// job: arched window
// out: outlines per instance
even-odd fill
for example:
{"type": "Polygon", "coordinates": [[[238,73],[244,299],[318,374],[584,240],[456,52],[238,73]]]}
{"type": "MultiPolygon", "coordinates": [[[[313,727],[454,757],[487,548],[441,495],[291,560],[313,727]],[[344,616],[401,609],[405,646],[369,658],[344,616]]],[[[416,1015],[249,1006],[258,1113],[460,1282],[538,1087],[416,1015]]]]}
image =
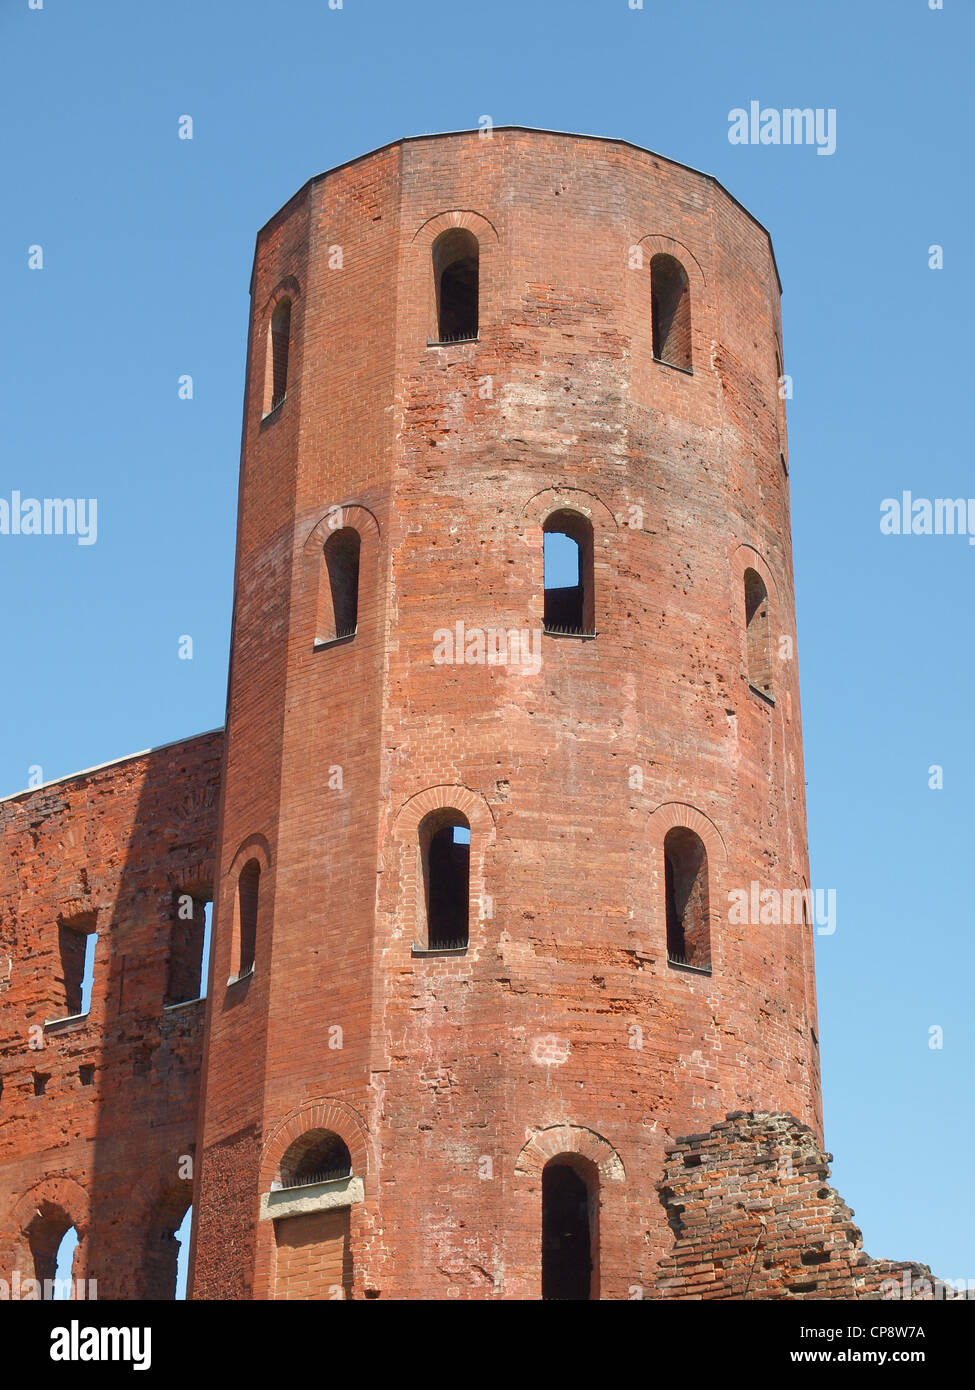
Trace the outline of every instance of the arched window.
{"type": "Polygon", "coordinates": [[[239,954],[238,963],[238,979],[253,970],[255,962],[261,866],[255,858],[246,862],[239,875],[237,901],[239,954]]]}
{"type": "Polygon", "coordinates": [[[95,913],[85,913],[66,919],[60,919],[58,926],[58,940],[63,990],[61,1018],[88,1014],[90,1010],[94,976],[94,966],[97,938],[95,913]]]}
{"type": "Polygon", "coordinates": [[[477,239],[468,229],[452,228],[441,233],[433,243],[432,254],[437,308],[438,338],[441,343],[477,338],[479,311],[479,248],[477,239]]]}
{"type": "Polygon", "coordinates": [[[302,1135],[291,1144],[282,1159],[280,1169],[280,1181],[283,1188],[306,1186],[348,1178],[352,1175],[352,1163],[349,1149],[344,1140],[335,1132],[324,1129],[313,1129],[302,1135]]]}
{"type": "Polygon", "coordinates": [[[711,966],[709,900],[707,856],[705,845],[698,835],[686,827],[674,827],[667,834],[664,841],[667,951],[669,962],[710,970],[711,966]]]}
{"type": "Polygon", "coordinates": [[[69,1299],[74,1297],[73,1267],[75,1255],[79,1241],[78,1232],[65,1212],[48,1202],[42,1202],[26,1231],[34,1268],[34,1276],[40,1284],[40,1298],[47,1300],[69,1299]]]}
{"type": "Polygon", "coordinates": [[[445,808],[426,815],[419,828],[419,838],[426,916],[426,950],[465,950],[469,943],[470,826],[465,816],[456,810],[445,808]]]}
{"type": "Polygon", "coordinates": [[[344,527],[334,531],[324,545],[319,580],[316,643],[320,645],[352,637],[357,630],[359,571],[361,539],[358,531],[351,527],[344,527]]]}
{"type": "Polygon", "coordinates": [[[690,292],[687,274],[678,260],[668,254],[656,254],[650,262],[653,354],[656,359],[664,363],[687,370],[691,370],[691,329],[690,292]]]}
{"type": "Polygon", "coordinates": [[[598,1297],[597,1276],[598,1239],[598,1172],[591,1163],[577,1155],[557,1155],[547,1162],[542,1173],[542,1299],[556,1301],[587,1301],[598,1297]]]}
{"type": "Polygon", "coordinates": [[[768,595],[766,586],[760,575],[753,569],[746,569],[744,579],[748,680],[750,685],[764,695],[772,696],[772,670],[768,595]]]}
{"type": "Polygon", "coordinates": [[[595,620],[593,566],[593,528],[587,517],[570,510],[561,510],[551,514],[545,521],[543,529],[544,557],[544,631],[554,635],[595,636],[595,620]]]}
{"type": "Polygon", "coordinates": [[[282,404],[286,397],[290,343],[292,302],[290,297],[282,297],[275,306],[270,321],[266,372],[267,378],[265,393],[265,414],[269,414],[282,404]]]}

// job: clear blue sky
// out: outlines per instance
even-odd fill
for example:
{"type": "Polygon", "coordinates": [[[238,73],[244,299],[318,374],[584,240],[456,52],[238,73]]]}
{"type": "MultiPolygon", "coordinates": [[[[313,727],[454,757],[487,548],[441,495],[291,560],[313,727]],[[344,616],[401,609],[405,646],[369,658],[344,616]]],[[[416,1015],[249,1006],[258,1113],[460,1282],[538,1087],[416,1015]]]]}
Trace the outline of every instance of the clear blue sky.
{"type": "Polygon", "coordinates": [[[969,0],[858,0],[786,5],[779,0],[647,0],[642,11],[621,0],[494,0],[490,5],[353,0],[332,11],[325,0],[88,0],[4,1],[0,18],[0,96],[6,200],[0,231],[3,495],[97,497],[99,540],[0,536],[5,649],[0,793],[25,787],[32,765],[47,779],[223,723],[249,274],[256,229],[311,175],[402,135],[477,126],[478,118],[622,137],[714,174],[771,230],[784,284],[786,367],[796,382],[789,415],[801,671],[813,884],[838,891],[838,930],[817,942],[826,1135],[838,1188],[856,1211],[870,1254],[927,1261],[944,1277],[975,1279],[968,1155],[972,1152],[972,901],[965,876],[972,852],[973,547],[961,536],[881,536],[880,501],[905,489],[926,498],[975,495],[971,444],[959,438],[971,396],[972,251],[971,72],[975,20],[969,0]],[[768,107],[836,108],[838,149],[729,144],[729,112],[755,99],[768,107]],[[177,378],[193,375],[194,400],[177,400],[177,378]],[[27,270],[28,246],[43,246],[44,270],[27,270]],[[929,245],[944,246],[944,270],[928,269],[929,245]],[[193,116],[194,140],[177,140],[177,119],[193,116]],[[194,660],[177,659],[182,634],[194,638],[194,660]],[[928,789],[930,765],[943,766],[944,789],[928,789]],[[929,1048],[930,1028],[943,1028],[943,1048],[929,1048]]]}

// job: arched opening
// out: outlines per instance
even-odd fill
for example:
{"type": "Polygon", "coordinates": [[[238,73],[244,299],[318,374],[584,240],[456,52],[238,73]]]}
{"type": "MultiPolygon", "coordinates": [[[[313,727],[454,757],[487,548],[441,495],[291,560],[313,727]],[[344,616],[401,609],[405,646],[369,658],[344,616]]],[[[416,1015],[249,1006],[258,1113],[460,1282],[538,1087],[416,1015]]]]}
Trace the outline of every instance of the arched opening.
{"type": "Polygon", "coordinates": [[[253,970],[255,962],[261,868],[256,858],[247,861],[241,870],[238,881],[238,899],[237,903],[239,952],[238,959],[238,978],[253,970]]]}
{"type": "Polygon", "coordinates": [[[441,343],[473,339],[477,338],[479,317],[479,245],[476,237],[468,229],[452,228],[441,233],[433,243],[432,254],[436,296],[438,338],[441,343]]]}
{"type": "Polygon", "coordinates": [[[426,916],[426,948],[430,950],[466,949],[469,943],[470,825],[465,816],[457,810],[446,808],[428,814],[418,827],[426,916]]]}
{"type": "Polygon", "coordinates": [[[662,253],[654,256],[650,262],[653,354],[656,359],[664,363],[687,370],[691,370],[691,322],[689,282],[686,272],[680,262],[672,256],[662,253]]]}
{"type": "Polygon", "coordinates": [[[97,942],[96,915],[93,911],[58,922],[58,940],[61,969],[60,983],[63,988],[62,1005],[62,1018],[90,1013],[94,976],[95,951],[97,942]]]}
{"type": "Polygon", "coordinates": [[[667,833],[664,843],[667,947],[668,959],[671,963],[705,969],[711,966],[708,871],[706,847],[700,837],[687,827],[674,827],[667,833]]]}
{"type": "Polygon", "coordinates": [[[26,1232],[34,1270],[34,1277],[40,1284],[40,1297],[45,1300],[66,1300],[74,1297],[75,1291],[73,1272],[75,1256],[79,1242],[79,1235],[69,1216],[60,1208],[44,1201],[39,1207],[26,1232]]]}
{"type": "Polygon", "coordinates": [[[337,1133],[324,1129],[314,1129],[302,1135],[290,1145],[281,1161],[280,1170],[281,1187],[288,1188],[317,1184],[347,1178],[352,1175],[352,1164],[350,1152],[346,1143],[337,1133]]]}
{"type": "Polygon", "coordinates": [[[760,575],[753,569],[745,569],[744,580],[748,679],[750,685],[763,694],[772,695],[772,672],[768,591],[760,575]]]}
{"type": "Polygon", "coordinates": [[[321,644],[353,637],[357,628],[359,575],[361,542],[359,532],[350,526],[333,531],[323,548],[319,585],[316,642],[321,644]]]}
{"type": "Polygon", "coordinates": [[[270,413],[284,402],[287,391],[288,367],[290,347],[292,302],[290,297],[282,297],[272,311],[269,329],[268,358],[267,366],[270,389],[266,394],[265,413],[270,413]]]}
{"type": "Polygon", "coordinates": [[[598,1174],[594,1165],[576,1155],[565,1154],[549,1159],[542,1172],[542,1299],[554,1301],[587,1301],[598,1297],[597,1276],[598,1252],[598,1174]]]}
{"type": "Polygon", "coordinates": [[[595,618],[593,566],[593,528],[588,518],[575,511],[564,509],[553,513],[545,520],[543,528],[544,562],[544,631],[551,635],[576,636],[595,636],[595,618]]]}

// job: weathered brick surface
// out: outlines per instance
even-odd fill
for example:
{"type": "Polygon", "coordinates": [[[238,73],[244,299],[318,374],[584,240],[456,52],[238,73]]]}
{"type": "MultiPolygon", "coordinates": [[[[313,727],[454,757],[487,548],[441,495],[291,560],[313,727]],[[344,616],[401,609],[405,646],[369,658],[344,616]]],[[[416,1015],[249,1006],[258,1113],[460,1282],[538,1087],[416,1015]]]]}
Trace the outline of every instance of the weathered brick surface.
{"type": "Polygon", "coordinates": [[[81,1236],[74,1277],[95,1279],[99,1297],[173,1297],[176,1247],[172,1237],[190,1201],[191,1185],[179,1160],[194,1151],[204,1004],[164,1009],[178,893],[212,882],[222,733],[201,735],[1,802],[2,858],[0,900],[0,1278],[34,1273],[27,1230],[40,1209],[56,1234],[69,1218],[81,1236]],[[44,1025],[65,1014],[57,923],[93,913],[98,936],[90,1013],[58,1028],[44,1025]],[[33,1074],[50,1076],[43,1095],[34,1095],[33,1074]],[[80,1068],[92,1068],[90,1085],[83,1082],[80,1068]]]}
{"type": "Polygon", "coordinates": [[[661,1263],[654,1296],[661,1299],[805,1299],[927,1301],[960,1296],[919,1263],[872,1259],[863,1252],[861,1231],[853,1224],[854,1213],[827,1182],[832,1155],[824,1153],[812,1131],[788,1115],[737,1113],[703,1133],[681,1139],[668,1152],[660,1194],[676,1239],[673,1251],[661,1263]]]}

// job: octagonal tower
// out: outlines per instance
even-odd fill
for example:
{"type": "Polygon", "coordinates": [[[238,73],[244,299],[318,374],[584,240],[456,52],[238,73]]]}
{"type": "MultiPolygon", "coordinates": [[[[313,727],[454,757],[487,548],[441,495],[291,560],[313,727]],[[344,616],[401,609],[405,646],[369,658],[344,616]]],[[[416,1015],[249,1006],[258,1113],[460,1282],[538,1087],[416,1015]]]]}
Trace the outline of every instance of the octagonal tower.
{"type": "Polygon", "coordinates": [[[629,1297],[654,1291],[657,1262],[673,1244],[658,1191],[666,1145],[737,1110],[788,1111],[821,1133],[811,921],[791,921],[808,880],[777,273],[767,232],[712,178],[620,141],[510,128],[402,140],[312,180],[259,233],[252,284],[225,768],[200,1130],[192,1294],[199,1297],[629,1297]],[[578,570],[557,571],[558,546],[577,559],[578,570]]]}

